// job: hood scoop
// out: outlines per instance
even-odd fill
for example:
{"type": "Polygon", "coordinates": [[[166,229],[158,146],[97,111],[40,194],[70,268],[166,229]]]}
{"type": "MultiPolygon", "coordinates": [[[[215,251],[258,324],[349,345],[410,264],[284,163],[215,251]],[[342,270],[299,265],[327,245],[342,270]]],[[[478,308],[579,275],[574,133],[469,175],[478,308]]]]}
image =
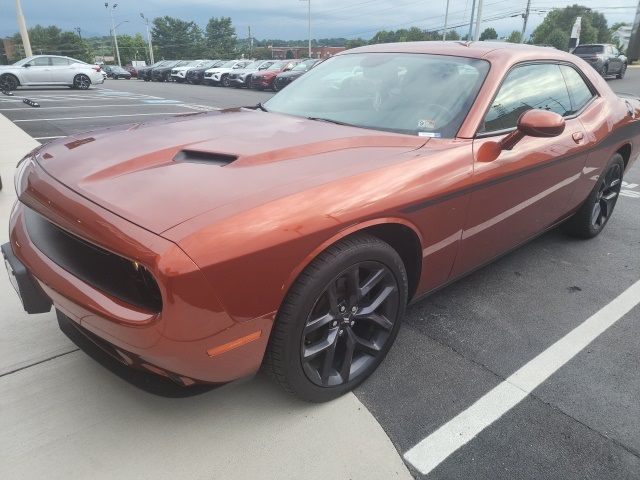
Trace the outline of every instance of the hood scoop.
{"type": "Polygon", "coordinates": [[[173,161],[178,162],[201,163],[222,166],[227,165],[237,160],[238,156],[192,150],[183,150],[174,155],[173,161]]]}

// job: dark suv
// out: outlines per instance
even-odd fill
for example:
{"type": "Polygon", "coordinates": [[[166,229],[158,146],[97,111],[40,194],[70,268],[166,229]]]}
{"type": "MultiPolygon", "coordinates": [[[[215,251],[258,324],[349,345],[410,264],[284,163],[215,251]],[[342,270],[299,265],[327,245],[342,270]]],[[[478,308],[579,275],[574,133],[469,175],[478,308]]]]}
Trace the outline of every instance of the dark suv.
{"type": "Polygon", "coordinates": [[[627,58],[619,52],[616,46],[609,44],[584,44],[575,48],[572,53],[586,61],[604,77],[610,75],[615,75],[620,79],[624,77],[627,67],[627,58]]]}

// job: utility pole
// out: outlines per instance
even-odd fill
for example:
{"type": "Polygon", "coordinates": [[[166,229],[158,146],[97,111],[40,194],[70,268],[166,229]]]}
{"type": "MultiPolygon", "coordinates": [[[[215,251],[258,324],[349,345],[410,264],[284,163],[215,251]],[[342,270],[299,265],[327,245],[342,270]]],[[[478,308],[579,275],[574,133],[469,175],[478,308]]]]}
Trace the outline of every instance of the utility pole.
{"type": "Polygon", "coordinates": [[[81,30],[81,28],[80,27],[76,27],[74,30],[76,31],[80,39],[80,41],[82,41],[81,30]]]}
{"type": "Polygon", "coordinates": [[[22,41],[25,54],[25,57],[29,57],[32,56],[32,51],[28,32],[24,15],[23,14],[20,0],[16,0],[16,5],[17,21],[22,41]]]}
{"type": "Polygon", "coordinates": [[[449,4],[449,0],[447,0],[446,6],[445,17],[443,35],[442,40],[445,41],[446,39],[447,28],[448,20],[449,4]]]}
{"type": "Polygon", "coordinates": [[[154,65],[154,57],[152,43],[152,39],[149,26],[149,19],[146,18],[142,12],[141,11],[140,16],[146,24],[147,34],[149,53],[150,65],[154,65]]]}
{"type": "Polygon", "coordinates": [[[527,28],[527,24],[530,13],[531,0],[528,0],[525,12],[523,16],[523,25],[521,33],[521,38],[520,43],[524,43],[526,28],[527,28]]]}
{"type": "Polygon", "coordinates": [[[467,37],[467,41],[471,41],[472,40],[472,36],[474,21],[476,2],[476,0],[473,0],[472,3],[471,16],[470,20],[469,29],[467,37]]]}
{"type": "Polygon", "coordinates": [[[112,27],[112,31],[114,42],[116,53],[118,64],[118,66],[121,66],[121,63],[119,51],[117,40],[116,28],[114,23],[113,12],[118,5],[117,3],[113,3],[112,8],[109,8],[109,3],[105,2],[105,6],[110,13],[111,23],[112,27]]]}
{"type": "Polygon", "coordinates": [[[482,18],[483,0],[478,0],[478,9],[475,28],[474,41],[478,41],[480,36],[480,31],[482,20],[482,18]]]}
{"type": "Polygon", "coordinates": [[[251,26],[248,26],[248,31],[249,49],[249,57],[252,58],[253,40],[252,36],[251,35],[251,26]]]}
{"type": "Polygon", "coordinates": [[[311,36],[311,0],[299,0],[308,2],[308,55],[310,59],[312,57],[311,36]]]}

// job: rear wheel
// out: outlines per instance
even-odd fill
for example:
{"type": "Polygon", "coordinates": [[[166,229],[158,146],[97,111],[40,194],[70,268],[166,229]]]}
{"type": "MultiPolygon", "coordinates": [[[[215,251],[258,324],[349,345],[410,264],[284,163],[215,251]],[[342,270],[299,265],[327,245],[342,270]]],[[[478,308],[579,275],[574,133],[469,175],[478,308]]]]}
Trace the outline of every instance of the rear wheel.
{"type": "Polygon", "coordinates": [[[370,375],[379,365],[395,340],[406,307],[408,287],[405,268],[397,252],[385,242],[368,235],[358,235],[346,239],[329,248],[315,259],[300,275],[290,290],[279,311],[265,356],[264,367],[285,390],[307,401],[320,402],[331,400],[353,389],[370,375]]]}
{"type": "Polygon", "coordinates": [[[624,63],[621,68],[620,72],[617,74],[617,78],[619,79],[623,79],[625,75],[627,69],[627,65],[628,64],[624,63]]]}
{"type": "Polygon", "coordinates": [[[587,239],[595,237],[602,231],[612,215],[620,193],[624,169],[624,160],[620,154],[615,154],[603,171],[588,198],[576,213],[563,224],[563,229],[567,234],[579,238],[587,239]]]}
{"type": "Polygon", "coordinates": [[[230,85],[230,80],[228,76],[229,75],[223,75],[221,80],[222,86],[227,87],[231,86],[230,85]]]}
{"type": "Polygon", "coordinates": [[[83,74],[79,74],[74,77],[73,83],[73,87],[77,89],[84,90],[88,89],[90,87],[91,83],[91,82],[88,76],[83,74]]]}
{"type": "Polygon", "coordinates": [[[5,74],[0,76],[0,91],[5,91],[9,92],[17,89],[19,83],[18,78],[13,75],[9,74],[5,74]]]}

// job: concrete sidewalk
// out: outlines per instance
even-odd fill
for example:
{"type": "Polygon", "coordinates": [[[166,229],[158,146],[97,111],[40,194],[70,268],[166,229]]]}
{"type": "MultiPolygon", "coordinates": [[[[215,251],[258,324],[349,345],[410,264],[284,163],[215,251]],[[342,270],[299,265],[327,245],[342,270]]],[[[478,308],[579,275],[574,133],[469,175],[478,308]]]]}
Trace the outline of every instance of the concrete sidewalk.
{"type": "MultiPolygon", "coordinates": [[[[260,376],[248,382],[187,398],[168,398],[156,396],[134,387],[104,368],[75,347],[59,330],[53,313],[31,316],[24,313],[4,271],[0,271],[0,438],[0,479],[83,479],[87,478],[150,479],[200,478],[251,479],[402,479],[412,478],[386,434],[366,408],[351,393],[325,405],[304,404],[286,395],[271,382],[260,376]]],[[[0,194],[0,241],[6,243],[8,215],[15,198],[12,176],[17,160],[39,144],[0,114],[0,166],[4,187],[0,194]]]]}

